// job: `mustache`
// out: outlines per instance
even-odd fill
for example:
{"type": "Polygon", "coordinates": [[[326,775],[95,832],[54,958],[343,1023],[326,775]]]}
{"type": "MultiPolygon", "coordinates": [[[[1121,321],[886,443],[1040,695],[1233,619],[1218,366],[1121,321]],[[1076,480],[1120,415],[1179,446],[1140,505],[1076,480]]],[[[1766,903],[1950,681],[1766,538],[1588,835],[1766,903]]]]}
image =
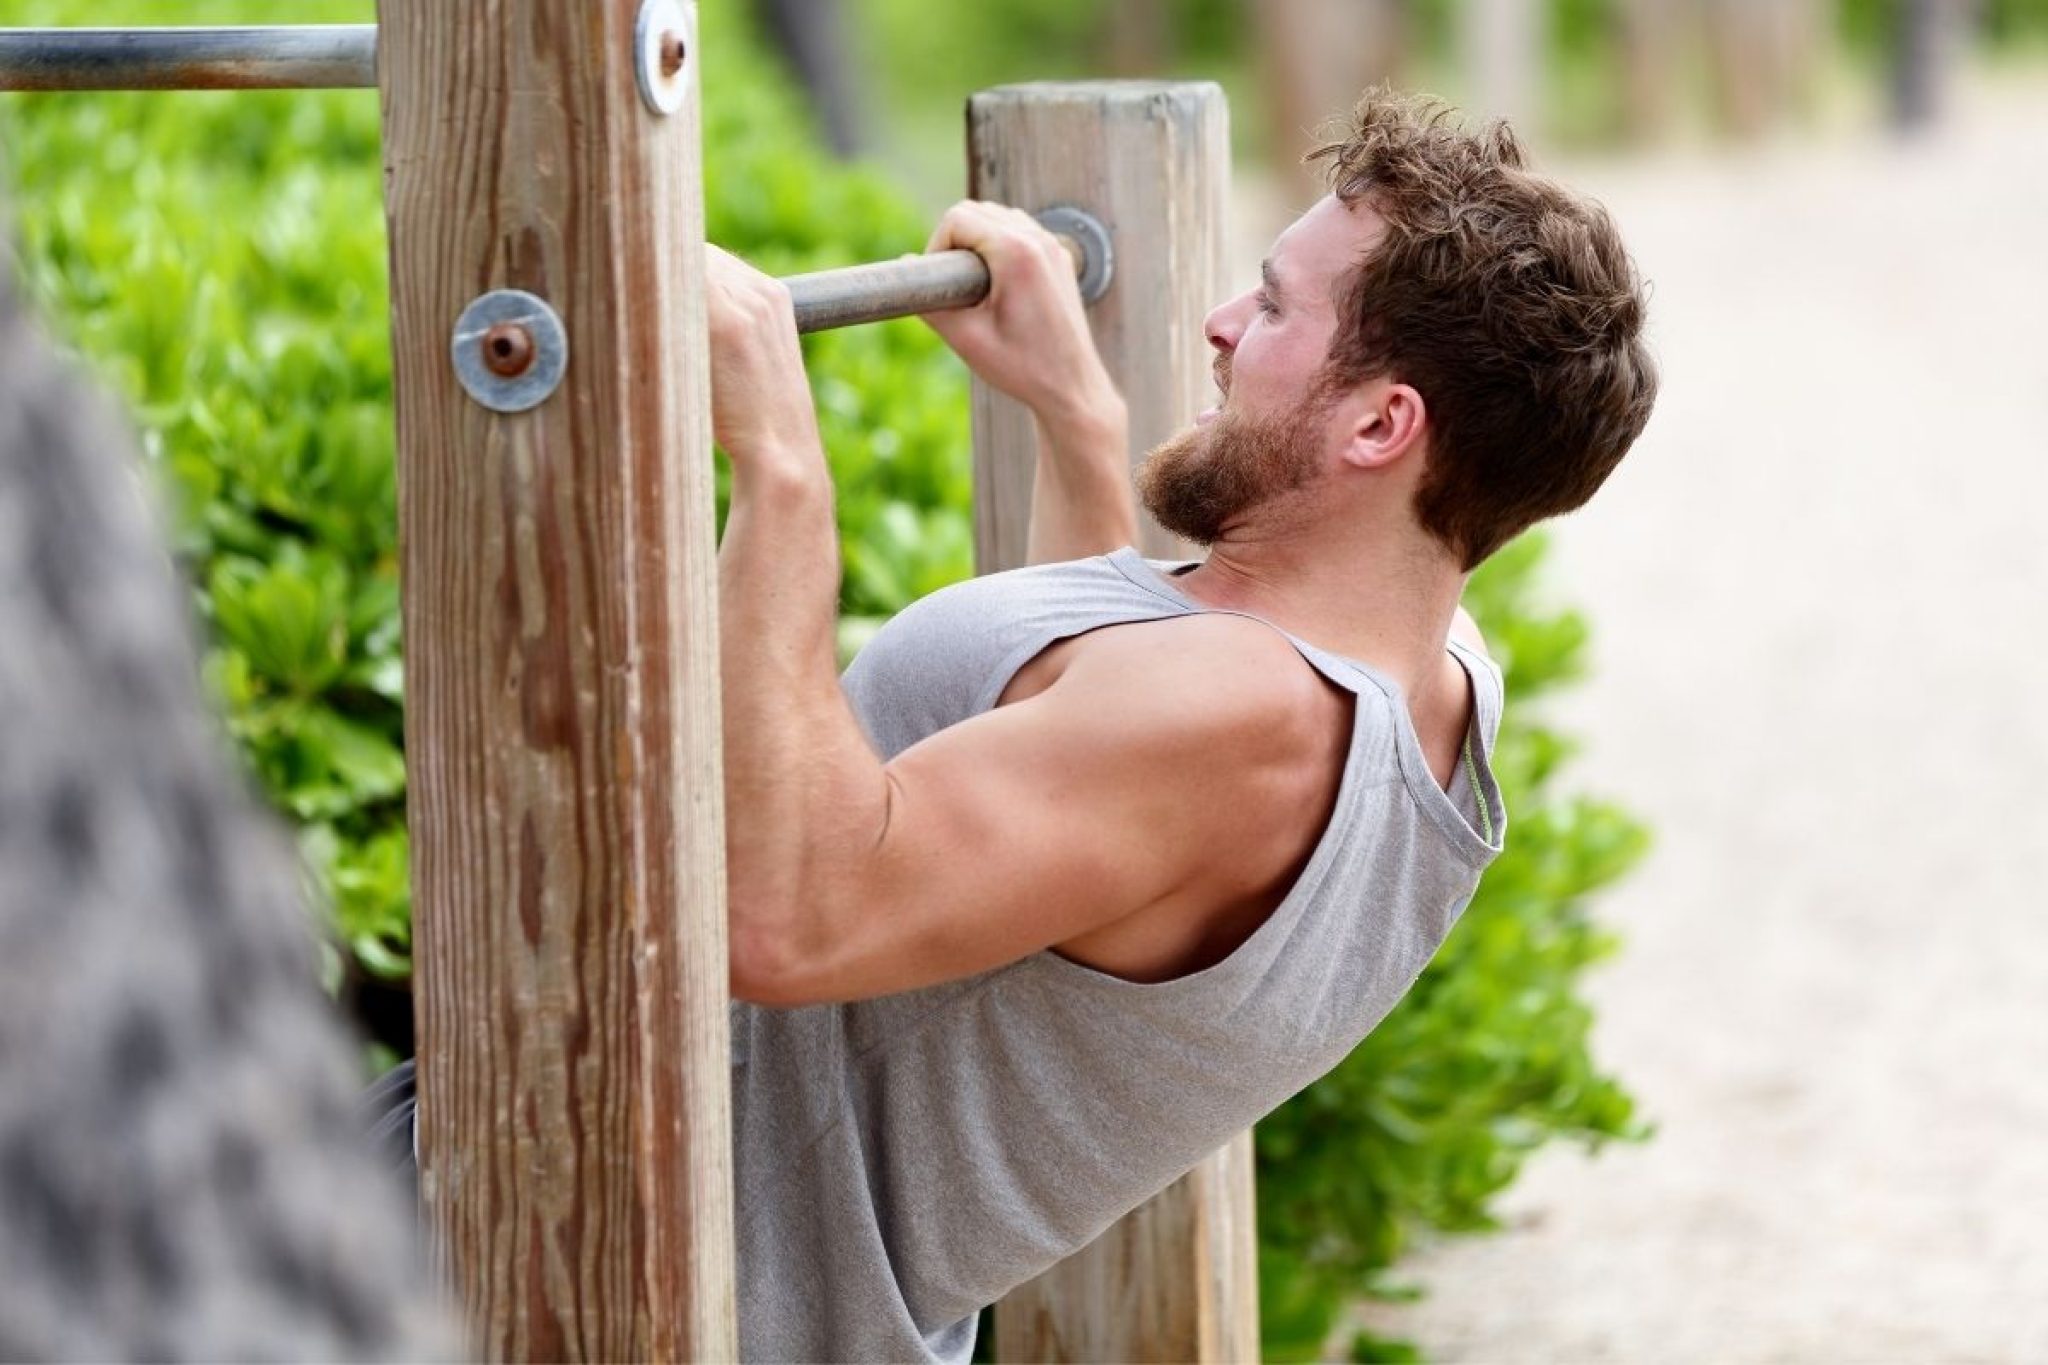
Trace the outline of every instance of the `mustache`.
{"type": "Polygon", "coordinates": [[[1212,363],[1212,374],[1216,385],[1221,392],[1227,394],[1231,383],[1232,365],[1231,359],[1227,354],[1219,357],[1212,363]]]}

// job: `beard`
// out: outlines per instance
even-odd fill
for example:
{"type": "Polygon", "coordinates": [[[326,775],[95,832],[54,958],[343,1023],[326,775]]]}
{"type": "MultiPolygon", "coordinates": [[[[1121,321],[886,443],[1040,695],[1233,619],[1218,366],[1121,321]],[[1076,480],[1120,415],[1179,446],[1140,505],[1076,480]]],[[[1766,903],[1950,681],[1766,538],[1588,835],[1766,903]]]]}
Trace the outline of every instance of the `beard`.
{"type": "Polygon", "coordinates": [[[1257,507],[1308,484],[1318,473],[1321,405],[1312,402],[1270,418],[1256,418],[1225,410],[1207,425],[1190,428],[1154,448],[1136,474],[1137,490],[1146,509],[1165,530],[1205,547],[1214,544],[1226,528],[1257,507]]]}

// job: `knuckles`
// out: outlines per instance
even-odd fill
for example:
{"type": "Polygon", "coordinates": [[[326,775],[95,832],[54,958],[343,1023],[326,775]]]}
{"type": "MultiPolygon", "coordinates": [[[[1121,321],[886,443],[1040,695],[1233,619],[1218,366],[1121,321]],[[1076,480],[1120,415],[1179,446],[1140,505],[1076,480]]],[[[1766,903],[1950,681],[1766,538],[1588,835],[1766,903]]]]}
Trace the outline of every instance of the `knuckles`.
{"type": "Polygon", "coordinates": [[[713,288],[708,291],[707,323],[715,336],[732,337],[776,330],[785,319],[793,319],[793,305],[788,287],[781,280],[748,270],[745,274],[729,274],[713,282],[713,288]]]}

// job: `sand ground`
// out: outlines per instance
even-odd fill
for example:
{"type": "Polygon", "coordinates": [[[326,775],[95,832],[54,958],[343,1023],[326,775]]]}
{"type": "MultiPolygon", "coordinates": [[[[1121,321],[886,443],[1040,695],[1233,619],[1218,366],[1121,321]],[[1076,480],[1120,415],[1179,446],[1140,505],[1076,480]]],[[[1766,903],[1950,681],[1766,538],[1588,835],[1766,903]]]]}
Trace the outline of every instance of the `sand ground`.
{"type": "Polygon", "coordinates": [[[1410,1265],[1426,1300],[1367,1312],[1377,1330],[1413,1338],[1440,1362],[2044,1361],[2048,1358],[2048,879],[2048,643],[2048,93],[2012,84],[1978,91],[1947,132],[1907,146],[1881,138],[1570,168],[1616,212],[1654,286],[1654,328],[1668,383],[1651,430],[1595,506],[1560,528],[1558,591],[1591,613],[1598,670],[1561,710],[1589,746],[1576,778],[1644,814],[1660,835],[1653,860],[1603,903],[1627,950],[1594,980],[1600,1055],[1631,1084],[1660,1130],[1652,1143],[1599,1156],[1547,1153],[1504,1202],[1507,1233],[1435,1246],[1410,1265]]]}

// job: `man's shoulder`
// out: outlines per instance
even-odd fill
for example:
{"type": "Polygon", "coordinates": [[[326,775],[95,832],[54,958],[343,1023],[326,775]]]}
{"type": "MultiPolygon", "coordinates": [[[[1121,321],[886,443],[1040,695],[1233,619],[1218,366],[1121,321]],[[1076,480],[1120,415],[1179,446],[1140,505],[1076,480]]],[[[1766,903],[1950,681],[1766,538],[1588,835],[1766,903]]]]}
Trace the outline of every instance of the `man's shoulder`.
{"type": "Polygon", "coordinates": [[[1333,736],[1347,737],[1351,696],[1328,681],[1285,634],[1258,619],[1230,613],[1200,612],[1100,629],[1076,638],[1060,682],[1070,701],[1123,713],[1166,742],[1215,746],[1212,757],[1221,764],[1233,757],[1261,766],[1318,768],[1327,761],[1333,736]]]}
{"type": "Polygon", "coordinates": [[[1282,706],[1298,703],[1319,687],[1320,674],[1290,638],[1274,626],[1251,616],[1228,612],[1193,612],[1095,630],[1075,640],[1074,666],[1086,663],[1092,672],[1112,673],[1131,682],[1179,691],[1194,688],[1219,689],[1233,703],[1255,706],[1282,706]]]}

